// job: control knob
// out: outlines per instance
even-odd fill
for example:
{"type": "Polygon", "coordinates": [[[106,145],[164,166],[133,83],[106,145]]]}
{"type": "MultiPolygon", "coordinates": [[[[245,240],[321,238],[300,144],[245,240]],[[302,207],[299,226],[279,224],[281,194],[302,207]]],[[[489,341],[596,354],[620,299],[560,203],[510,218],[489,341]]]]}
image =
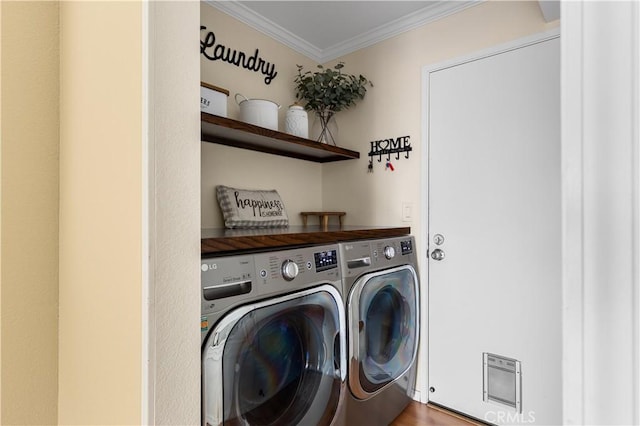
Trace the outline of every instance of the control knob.
{"type": "Polygon", "coordinates": [[[290,281],[292,280],[298,275],[299,271],[298,265],[293,261],[289,259],[283,262],[281,268],[282,274],[285,280],[290,281]]]}
{"type": "Polygon", "coordinates": [[[385,256],[388,259],[392,259],[394,256],[395,258],[395,248],[392,246],[386,246],[383,251],[385,256]]]}

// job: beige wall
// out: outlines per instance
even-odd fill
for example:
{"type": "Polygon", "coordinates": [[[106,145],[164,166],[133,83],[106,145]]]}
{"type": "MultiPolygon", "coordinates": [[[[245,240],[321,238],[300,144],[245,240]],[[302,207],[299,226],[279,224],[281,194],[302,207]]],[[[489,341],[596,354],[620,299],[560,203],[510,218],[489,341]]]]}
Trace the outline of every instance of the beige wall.
{"type": "MultiPolygon", "coordinates": [[[[215,186],[220,184],[250,189],[277,189],[285,203],[292,226],[301,224],[300,211],[322,209],[322,187],[321,164],[239,149],[208,143],[202,143],[202,193],[201,198],[202,228],[224,227],[223,220],[215,196],[215,186]]],[[[289,48],[219,11],[206,3],[201,3],[201,24],[208,28],[200,33],[202,39],[209,30],[216,34],[216,43],[251,54],[258,48],[261,56],[276,66],[277,77],[267,86],[261,74],[220,61],[211,61],[201,56],[201,80],[229,90],[228,117],[238,119],[239,108],[234,99],[235,93],[240,93],[249,98],[260,98],[273,100],[282,106],[279,112],[279,129],[284,129],[283,120],[287,107],[295,101],[293,78],[297,72],[296,64],[304,65],[307,70],[315,66],[314,62],[289,48]]]]}
{"type": "Polygon", "coordinates": [[[353,73],[362,73],[373,81],[376,86],[369,90],[364,100],[355,108],[338,114],[342,144],[361,153],[359,160],[345,164],[337,163],[325,165],[323,169],[323,191],[324,209],[345,209],[348,213],[345,220],[350,224],[387,225],[402,225],[401,206],[403,201],[413,202],[415,209],[412,227],[421,227],[418,218],[421,197],[420,178],[422,151],[421,141],[422,109],[422,67],[439,63],[531,34],[545,31],[558,24],[545,25],[537,2],[495,2],[489,1],[341,58],[353,73]],[[384,162],[374,161],[374,174],[367,174],[369,141],[409,135],[413,149],[409,159],[392,160],[395,171],[384,171],[384,162]]]}
{"type": "MultiPolygon", "coordinates": [[[[527,2],[488,1],[456,14],[434,22],[341,58],[353,73],[362,73],[374,82],[375,87],[369,90],[364,101],[352,109],[338,115],[341,139],[346,147],[361,152],[361,159],[344,165],[339,163],[325,164],[322,171],[323,208],[327,210],[343,210],[347,212],[346,224],[411,226],[412,234],[416,236],[418,251],[424,254],[427,247],[426,226],[421,219],[421,207],[426,196],[426,188],[421,188],[421,175],[423,166],[422,125],[423,114],[422,105],[422,67],[444,62],[533,34],[547,31],[558,26],[560,21],[546,24],[536,1],[527,2]],[[369,141],[408,135],[413,149],[409,159],[390,159],[396,171],[384,170],[385,158],[381,164],[374,160],[374,173],[367,174],[369,141]],[[402,222],[402,202],[413,204],[413,221],[402,222]]],[[[422,390],[421,398],[426,401],[426,357],[424,344],[421,349],[418,388],[422,390]]],[[[425,256],[420,255],[421,281],[426,284],[425,256]]],[[[423,322],[422,342],[426,342],[426,315],[423,322]]],[[[423,294],[423,305],[428,301],[423,294]]]]}
{"type": "Polygon", "coordinates": [[[141,255],[142,213],[142,6],[140,2],[63,2],[60,8],[61,46],[60,131],[60,233],[59,404],[58,421],[62,424],[138,424],[141,418],[141,327],[142,259],[141,255]]]}
{"type": "Polygon", "coordinates": [[[2,92],[0,168],[2,172],[1,210],[0,389],[1,424],[138,424],[144,421],[159,424],[197,424],[199,414],[199,299],[199,214],[199,168],[199,109],[197,102],[199,63],[198,42],[199,2],[144,4],[137,2],[0,2],[2,92]],[[142,253],[151,257],[143,242],[150,231],[155,262],[145,269],[142,253]],[[143,41],[153,58],[148,69],[143,67],[143,41]],[[143,106],[143,82],[155,95],[143,106]],[[148,341],[154,345],[143,350],[143,324],[148,341]],[[193,31],[186,34],[182,25],[192,23],[193,31]],[[149,19],[143,16],[143,6],[151,9],[149,19]],[[156,198],[146,200],[147,187],[156,198]],[[145,127],[142,117],[148,117],[151,123],[145,127]],[[158,140],[147,140],[147,131],[158,140]],[[142,27],[151,20],[154,28],[142,27]]]}
{"type": "Polygon", "coordinates": [[[1,362],[0,375],[1,413],[0,424],[53,424],[57,421],[58,303],[58,185],[59,111],[58,104],[59,86],[58,55],[59,49],[58,4],[53,2],[0,2],[1,17],[1,130],[1,223],[0,332],[1,362]]]}
{"type": "MultiPolygon", "coordinates": [[[[321,165],[206,143],[202,143],[202,227],[222,227],[223,223],[215,197],[215,185],[224,184],[248,188],[277,188],[287,205],[292,224],[300,224],[299,211],[315,209],[348,211],[344,222],[351,225],[410,225],[415,235],[421,232],[420,214],[421,192],[419,185],[421,169],[421,73],[424,66],[434,64],[528,35],[557,27],[558,23],[545,24],[537,1],[525,2],[507,2],[486,2],[460,13],[437,21],[341,58],[346,64],[346,71],[355,74],[362,73],[376,84],[356,107],[338,114],[339,145],[360,152],[360,160],[321,165]],[[373,140],[410,135],[413,149],[409,160],[392,161],[396,171],[385,171],[383,163],[374,162],[374,174],[367,174],[369,142],[373,140]],[[402,202],[412,203],[414,220],[410,223],[402,222],[401,213],[402,202]]],[[[220,61],[212,62],[201,56],[201,80],[228,89],[231,93],[228,102],[228,117],[238,119],[239,109],[232,97],[238,92],[248,97],[271,99],[283,105],[280,114],[280,126],[282,130],[285,107],[294,100],[293,79],[298,63],[311,70],[315,65],[311,60],[206,4],[201,4],[201,23],[216,33],[216,44],[251,53],[258,47],[262,57],[276,64],[278,75],[270,85],[264,85],[261,75],[220,61]]]]}
{"type": "Polygon", "coordinates": [[[2,128],[2,108],[1,104],[2,94],[2,76],[3,72],[2,65],[2,54],[3,50],[1,41],[3,32],[2,19],[2,3],[0,3],[0,424],[2,421],[2,390],[3,386],[2,375],[2,281],[2,228],[1,224],[2,218],[2,181],[1,177],[2,169],[2,128]]]}

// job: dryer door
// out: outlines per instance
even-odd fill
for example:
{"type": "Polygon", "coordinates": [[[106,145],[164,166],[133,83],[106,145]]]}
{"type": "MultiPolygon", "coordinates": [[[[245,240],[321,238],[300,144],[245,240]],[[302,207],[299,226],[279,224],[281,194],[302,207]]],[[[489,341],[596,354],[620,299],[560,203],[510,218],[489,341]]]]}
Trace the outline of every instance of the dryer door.
{"type": "Polygon", "coordinates": [[[349,358],[350,362],[349,383],[352,392],[358,399],[367,399],[389,384],[395,381],[411,368],[416,358],[419,336],[418,281],[415,269],[408,265],[376,272],[364,275],[356,281],[349,296],[348,310],[349,318],[349,358]]]}
{"type": "Polygon", "coordinates": [[[340,295],[334,286],[324,285],[319,287],[245,306],[232,311],[220,320],[209,336],[203,350],[203,424],[217,426],[222,423],[249,425],[263,425],[330,424],[338,409],[346,377],[345,318],[340,295]]]}

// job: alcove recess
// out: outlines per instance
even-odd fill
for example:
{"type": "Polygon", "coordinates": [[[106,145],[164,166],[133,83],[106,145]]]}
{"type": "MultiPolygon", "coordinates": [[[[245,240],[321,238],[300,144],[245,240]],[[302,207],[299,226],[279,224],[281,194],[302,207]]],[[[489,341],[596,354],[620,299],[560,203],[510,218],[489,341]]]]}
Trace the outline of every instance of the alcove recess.
{"type": "MultiPolygon", "coordinates": [[[[292,226],[285,228],[257,229],[226,229],[214,228],[202,230],[201,243],[201,254],[205,257],[267,249],[281,248],[314,244],[332,244],[345,241],[402,236],[410,235],[410,227],[337,226],[323,227],[319,226],[292,226]]],[[[231,119],[201,112],[201,141],[207,142],[321,163],[361,158],[358,152],[322,143],[231,119]]]]}

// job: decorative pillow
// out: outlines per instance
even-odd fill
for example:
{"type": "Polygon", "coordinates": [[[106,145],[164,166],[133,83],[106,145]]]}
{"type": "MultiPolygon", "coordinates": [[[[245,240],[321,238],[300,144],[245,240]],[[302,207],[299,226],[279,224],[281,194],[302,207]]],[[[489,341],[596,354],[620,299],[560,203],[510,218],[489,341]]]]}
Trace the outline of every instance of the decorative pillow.
{"type": "Polygon", "coordinates": [[[238,189],[219,185],[216,187],[217,199],[223,214],[226,228],[254,228],[277,227],[284,227],[289,225],[288,217],[285,208],[284,204],[276,190],[250,190],[238,189]]]}

